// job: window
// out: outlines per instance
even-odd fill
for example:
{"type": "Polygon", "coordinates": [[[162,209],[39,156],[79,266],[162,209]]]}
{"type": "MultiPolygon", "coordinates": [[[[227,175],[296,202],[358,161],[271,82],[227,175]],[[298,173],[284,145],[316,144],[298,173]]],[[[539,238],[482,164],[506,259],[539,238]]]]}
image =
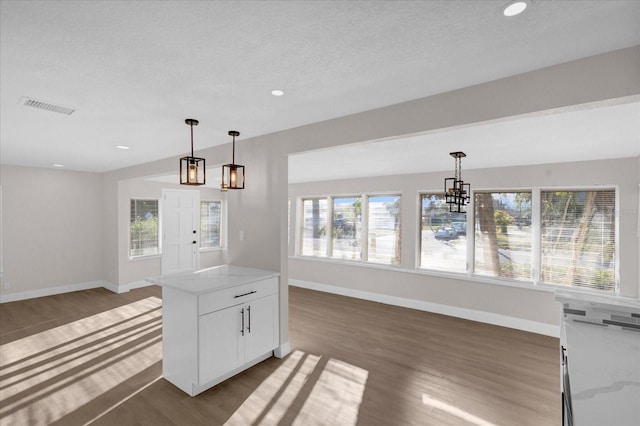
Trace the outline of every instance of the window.
{"type": "Polygon", "coordinates": [[[151,255],[155,255],[160,253],[159,242],[158,200],[151,200],[131,199],[130,208],[130,257],[135,257],[151,255]]]}
{"type": "Polygon", "coordinates": [[[311,199],[302,199],[302,226],[300,249],[300,253],[303,255],[326,257],[327,253],[327,241],[326,237],[327,219],[327,198],[315,198],[311,199]]]}
{"type": "Polygon", "coordinates": [[[420,268],[453,272],[465,272],[467,267],[466,218],[466,214],[449,212],[449,207],[445,201],[444,194],[421,194],[420,260],[420,268]]]}
{"type": "Polygon", "coordinates": [[[222,207],[221,201],[202,201],[200,204],[200,249],[220,248],[222,246],[221,239],[222,207]]]}
{"type": "Polygon", "coordinates": [[[368,214],[368,241],[367,260],[370,262],[396,265],[400,265],[401,243],[400,210],[400,202],[401,198],[398,194],[391,196],[371,196],[367,198],[368,214]]]}
{"type": "Polygon", "coordinates": [[[361,262],[365,261],[390,265],[399,265],[401,252],[400,195],[369,195],[331,196],[324,198],[301,198],[302,215],[299,236],[300,240],[299,254],[306,256],[327,257],[335,259],[361,262]],[[366,222],[362,217],[366,215],[366,222]]]}
{"type": "Polygon", "coordinates": [[[532,281],[532,242],[531,219],[532,210],[531,199],[531,192],[474,192],[475,218],[475,250],[474,273],[482,275],[528,281],[532,281]]]}
{"type": "Polygon", "coordinates": [[[540,197],[541,231],[541,282],[609,291],[615,291],[615,190],[541,191],[540,197]]]}
{"type": "Polygon", "coordinates": [[[362,222],[362,197],[341,197],[339,198],[333,198],[333,218],[332,241],[332,252],[331,257],[340,259],[353,260],[361,260],[362,222]]]}

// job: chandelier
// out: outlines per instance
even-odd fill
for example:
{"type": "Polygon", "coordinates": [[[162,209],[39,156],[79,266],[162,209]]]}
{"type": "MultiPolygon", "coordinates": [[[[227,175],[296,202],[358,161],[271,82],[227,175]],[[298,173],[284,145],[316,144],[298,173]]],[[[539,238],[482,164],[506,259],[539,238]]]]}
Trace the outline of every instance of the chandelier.
{"type": "Polygon", "coordinates": [[[223,165],[222,170],[222,177],[221,190],[226,191],[230,189],[245,189],[245,166],[235,164],[235,138],[241,134],[237,131],[232,130],[227,133],[233,137],[232,154],[232,163],[223,165]]]}
{"type": "Polygon", "coordinates": [[[461,177],[461,158],[466,156],[464,152],[451,152],[450,154],[455,160],[455,175],[451,178],[445,178],[445,200],[448,205],[449,203],[449,211],[453,213],[466,213],[465,206],[469,203],[470,197],[470,184],[463,181],[461,177]]]}
{"type": "Polygon", "coordinates": [[[203,158],[194,157],[193,146],[193,126],[199,123],[197,119],[186,119],[185,123],[191,127],[191,156],[187,156],[180,158],[180,184],[187,185],[204,185],[206,181],[205,159],[203,158]]]}

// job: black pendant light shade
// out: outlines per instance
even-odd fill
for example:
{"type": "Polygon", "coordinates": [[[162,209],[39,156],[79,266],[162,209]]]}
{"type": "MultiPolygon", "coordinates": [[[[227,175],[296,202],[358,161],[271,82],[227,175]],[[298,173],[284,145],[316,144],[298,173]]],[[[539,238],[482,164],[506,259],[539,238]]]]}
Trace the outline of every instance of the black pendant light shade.
{"type": "Polygon", "coordinates": [[[444,187],[446,204],[449,204],[450,212],[455,213],[466,213],[465,207],[468,203],[470,199],[470,184],[463,181],[461,177],[461,158],[467,156],[462,152],[451,152],[450,155],[455,158],[455,176],[452,178],[445,178],[444,187]]]}
{"type": "Polygon", "coordinates": [[[233,137],[233,144],[232,163],[223,165],[222,170],[222,179],[221,190],[226,191],[230,189],[245,189],[245,166],[235,164],[235,137],[240,135],[240,132],[231,130],[227,133],[233,137]]]}
{"type": "Polygon", "coordinates": [[[203,158],[194,157],[193,150],[193,126],[199,123],[197,119],[186,119],[185,123],[191,127],[191,156],[185,156],[180,159],[180,184],[187,185],[204,185],[206,182],[206,174],[205,159],[203,158]]]}

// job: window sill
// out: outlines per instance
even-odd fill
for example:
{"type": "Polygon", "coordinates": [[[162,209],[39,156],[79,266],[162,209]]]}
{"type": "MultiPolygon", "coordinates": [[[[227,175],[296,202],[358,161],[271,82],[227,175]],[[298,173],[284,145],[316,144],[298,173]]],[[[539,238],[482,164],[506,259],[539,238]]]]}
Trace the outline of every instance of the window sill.
{"type": "Polygon", "coordinates": [[[289,260],[299,260],[343,265],[348,266],[387,270],[397,272],[414,274],[479,283],[484,284],[538,291],[549,293],[554,293],[557,291],[567,291],[578,293],[609,296],[614,297],[619,296],[619,292],[607,292],[588,289],[543,283],[535,283],[532,281],[519,281],[488,277],[476,275],[471,275],[467,273],[458,273],[425,269],[419,268],[411,269],[399,266],[342,260],[325,257],[301,256],[289,256],[289,260]]]}
{"type": "Polygon", "coordinates": [[[144,255],[132,257],[129,257],[128,260],[130,262],[134,262],[147,260],[154,259],[160,259],[162,255],[160,254],[156,254],[152,255],[144,255]]]}

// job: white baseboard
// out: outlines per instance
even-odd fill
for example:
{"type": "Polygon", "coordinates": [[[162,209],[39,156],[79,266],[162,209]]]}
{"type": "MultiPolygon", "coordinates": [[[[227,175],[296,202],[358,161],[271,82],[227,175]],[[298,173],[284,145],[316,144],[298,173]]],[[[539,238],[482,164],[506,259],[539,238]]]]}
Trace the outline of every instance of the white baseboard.
{"type": "Polygon", "coordinates": [[[140,288],[153,285],[153,284],[144,280],[140,281],[130,282],[131,283],[116,285],[109,285],[109,287],[106,286],[104,287],[116,293],[125,293],[133,289],[140,288]]]}
{"type": "Polygon", "coordinates": [[[111,289],[106,281],[92,281],[90,282],[80,283],[61,286],[16,293],[4,294],[0,294],[0,303],[4,303],[35,298],[59,294],[102,287],[111,289]]]}
{"type": "Polygon", "coordinates": [[[25,292],[5,294],[0,294],[0,304],[10,302],[60,294],[83,290],[103,287],[104,288],[118,294],[127,292],[133,289],[154,285],[146,281],[142,280],[125,284],[117,285],[104,281],[95,281],[61,286],[34,290],[25,292]]]}
{"type": "Polygon", "coordinates": [[[410,299],[364,291],[294,279],[289,279],[289,284],[293,286],[351,297],[387,304],[409,308],[471,320],[539,334],[558,338],[560,334],[560,327],[554,325],[488,312],[428,302],[420,300],[410,299]]]}

